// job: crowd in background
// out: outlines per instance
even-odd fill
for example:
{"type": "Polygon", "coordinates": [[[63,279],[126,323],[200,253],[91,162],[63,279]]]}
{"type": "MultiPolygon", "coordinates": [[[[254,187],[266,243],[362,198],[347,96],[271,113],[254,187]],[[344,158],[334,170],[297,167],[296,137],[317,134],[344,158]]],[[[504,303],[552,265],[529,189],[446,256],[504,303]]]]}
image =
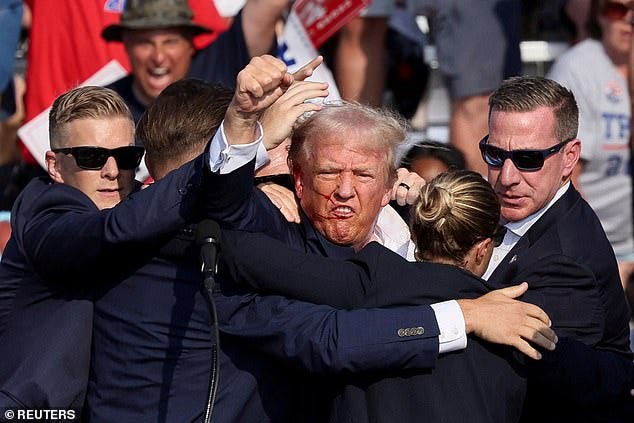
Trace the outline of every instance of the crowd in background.
{"type": "Polygon", "coordinates": [[[278,57],[278,37],[294,2],[289,0],[247,0],[235,16],[222,17],[211,0],[100,0],[82,1],[6,0],[0,3],[2,39],[0,150],[0,242],[1,266],[0,351],[12,365],[0,365],[0,406],[79,409],[87,421],[193,421],[205,414],[204,404],[215,404],[218,421],[369,421],[416,421],[419,409],[398,406],[406,395],[433,421],[586,421],[625,421],[632,409],[634,383],[629,328],[634,297],[634,237],[631,163],[631,78],[634,5],[627,0],[571,0],[541,3],[516,0],[460,1],[373,1],[318,49],[321,56],[291,75],[278,57]],[[196,238],[207,217],[221,223],[226,254],[222,258],[222,292],[200,293],[196,238]],[[440,75],[449,97],[448,140],[412,141],[412,122],[427,102],[432,71],[440,75]],[[519,42],[536,35],[567,42],[570,47],[549,66],[546,75],[527,75],[519,42]],[[49,107],[50,147],[39,161],[17,135],[19,128],[49,107]],[[114,58],[126,74],[102,87],[75,88],[114,58]],[[313,102],[328,95],[328,85],[308,79],[322,63],[331,69],[343,102],[313,102]],[[216,301],[222,342],[211,347],[207,305],[216,301]],[[63,327],[65,332],[44,354],[30,345],[63,327]],[[214,363],[222,370],[217,392],[206,389],[214,363]],[[433,70],[423,52],[433,43],[439,67],[433,70]],[[415,284],[419,280],[439,280],[442,288],[415,284]],[[47,390],[59,380],[67,384],[52,396],[47,390]],[[32,339],[11,345],[17,334],[33,334],[32,339]],[[423,33],[415,16],[425,16],[429,28],[423,33]],[[84,339],[68,350],[68,334],[84,339]],[[14,62],[26,50],[25,72],[14,62]],[[96,279],[94,290],[80,283],[87,277],[96,279]],[[68,184],[87,195],[83,197],[64,189],[68,184]],[[463,406],[446,408],[457,396],[463,406]],[[70,371],[59,363],[73,361],[70,371]]]}
{"type": "MultiPolygon", "coordinates": [[[[520,40],[537,39],[574,43],[587,37],[586,24],[590,0],[564,0],[557,2],[530,2],[514,1],[488,2],[484,5],[445,2],[441,5],[426,1],[397,1],[377,2],[367,11],[344,26],[321,49],[334,75],[343,98],[376,106],[385,105],[394,108],[410,121],[423,114],[431,89],[429,58],[425,56],[425,46],[435,45],[442,75],[452,98],[448,123],[450,141],[465,157],[467,167],[484,174],[485,170],[476,147],[468,142],[471,138],[480,138],[486,134],[486,104],[489,94],[504,77],[523,73],[519,47],[520,40]],[[427,16],[428,27],[424,34],[415,20],[415,16],[427,16]],[[491,75],[488,80],[467,79],[464,74],[491,75]],[[479,43],[491,46],[486,59],[479,49],[479,43]],[[474,68],[475,64],[491,68],[474,68]]],[[[41,1],[7,1],[7,21],[5,51],[17,46],[16,55],[4,53],[3,71],[15,73],[15,82],[0,81],[5,88],[3,100],[12,116],[4,116],[1,126],[0,159],[0,184],[3,188],[0,203],[3,219],[0,239],[6,241],[8,234],[8,213],[18,193],[32,177],[43,175],[43,170],[17,136],[19,126],[30,121],[49,106],[57,95],[86,79],[111,59],[115,59],[130,71],[130,63],[122,43],[105,41],[100,32],[107,25],[117,22],[125,1],[87,2],[79,6],[64,2],[60,6],[41,1]],[[84,28],[83,31],[67,31],[68,27],[84,28]],[[25,92],[25,79],[31,88],[25,92]]],[[[190,1],[196,22],[212,30],[199,33],[194,38],[194,48],[200,50],[229,28],[233,16],[221,16],[211,0],[190,1]]],[[[191,73],[229,86],[233,83],[230,74],[239,68],[235,67],[224,77],[191,73]]],[[[133,98],[129,103],[137,121],[144,108],[133,98]]],[[[225,13],[236,13],[243,1],[229,7],[224,2],[219,7],[225,13]]],[[[285,10],[278,16],[281,23],[293,2],[283,2],[285,10]]],[[[418,132],[425,127],[425,117],[415,122],[418,132]]]]}

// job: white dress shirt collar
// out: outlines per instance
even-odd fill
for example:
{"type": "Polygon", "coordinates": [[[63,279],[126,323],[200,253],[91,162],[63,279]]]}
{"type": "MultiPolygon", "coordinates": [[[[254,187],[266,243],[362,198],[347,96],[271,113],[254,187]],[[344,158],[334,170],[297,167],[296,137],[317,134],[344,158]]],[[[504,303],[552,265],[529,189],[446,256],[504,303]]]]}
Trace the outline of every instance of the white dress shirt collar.
{"type": "Polygon", "coordinates": [[[374,230],[374,237],[376,241],[410,261],[415,261],[414,255],[415,247],[411,239],[410,231],[408,226],[402,218],[390,205],[386,205],[381,210],[377,219],[374,230]]]}
{"type": "Polygon", "coordinates": [[[549,209],[562,197],[570,186],[570,182],[566,182],[563,186],[559,188],[555,195],[546,206],[529,216],[519,221],[513,222],[508,222],[504,225],[508,230],[503,240],[502,244],[494,248],[492,256],[486,271],[482,278],[488,280],[497,267],[516,244],[543,215],[549,209]]]}

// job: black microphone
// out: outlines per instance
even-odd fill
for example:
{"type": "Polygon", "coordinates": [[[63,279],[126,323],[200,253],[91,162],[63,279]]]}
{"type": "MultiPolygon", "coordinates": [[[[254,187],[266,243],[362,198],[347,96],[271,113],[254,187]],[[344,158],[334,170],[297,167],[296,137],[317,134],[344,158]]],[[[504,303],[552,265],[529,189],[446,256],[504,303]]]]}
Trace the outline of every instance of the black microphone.
{"type": "Polygon", "coordinates": [[[219,333],[216,308],[213,299],[213,292],[217,267],[217,259],[218,247],[220,243],[221,231],[218,223],[212,220],[207,219],[202,221],[197,225],[196,232],[196,243],[200,248],[201,269],[203,276],[202,290],[208,305],[210,314],[212,331],[211,344],[211,360],[212,366],[210,377],[207,400],[203,422],[207,423],[211,422],[213,412],[219,377],[219,333]]]}
{"type": "Polygon", "coordinates": [[[200,247],[201,269],[204,276],[214,276],[216,272],[217,260],[217,252],[221,236],[221,231],[217,222],[208,219],[202,221],[197,225],[196,234],[196,244],[200,247]]]}

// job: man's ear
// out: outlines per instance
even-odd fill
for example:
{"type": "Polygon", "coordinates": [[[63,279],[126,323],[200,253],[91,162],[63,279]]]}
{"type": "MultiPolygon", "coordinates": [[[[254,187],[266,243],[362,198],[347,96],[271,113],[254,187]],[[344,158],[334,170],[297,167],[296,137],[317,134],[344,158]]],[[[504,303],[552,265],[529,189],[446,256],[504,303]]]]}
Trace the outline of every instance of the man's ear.
{"type": "Polygon", "coordinates": [[[48,174],[53,181],[59,183],[64,183],[63,178],[59,169],[59,162],[55,153],[49,150],[45,154],[45,159],[46,167],[48,174]]]}
{"type": "Polygon", "coordinates": [[[390,186],[391,187],[387,188],[381,201],[381,207],[383,207],[387,205],[390,201],[392,196],[392,192],[393,188],[390,186]]]}
{"type": "Polygon", "coordinates": [[[564,155],[564,167],[562,173],[562,177],[566,178],[570,177],[577,163],[580,159],[581,146],[581,142],[578,138],[568,142],[569,143],[565,146],[564,155]]]}
{"type": "Polygon", "coordinates": [[[302,198],[303,190],[303,180],[302,182],[303,173],[299,170],[297,166],[293,165],[291,165],[292,176],[293,176],[295,192],[298,198],[300,199],[302,198]]]}
{"type": "Polygon", "coordinates": [[[145,163],[149,173],[154,179],[154,175],[157,175],[157,169],[154,165],[153,161],[149,158],[147,154],[145,154],[143,159],[145,163]]]}

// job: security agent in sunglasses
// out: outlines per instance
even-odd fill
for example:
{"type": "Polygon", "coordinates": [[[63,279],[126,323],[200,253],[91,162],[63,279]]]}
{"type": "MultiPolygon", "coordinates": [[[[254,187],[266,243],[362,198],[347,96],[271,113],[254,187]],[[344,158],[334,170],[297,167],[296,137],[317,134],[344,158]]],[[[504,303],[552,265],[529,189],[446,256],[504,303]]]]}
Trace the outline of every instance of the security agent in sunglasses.
{"type": "MultiPolygon", "coordinates": [[[[555,351],[545,351],[541,361],[528,361],[529,394],[522,417],[523,421],[631,421],[632,403],[630,391],[634,385],[634,375],[628,338],[629,315],[620,284],[613,253],[594,213],[570,183],[570,174],[579,155],[580,141],[576,139],[577,110],[573,95],[555,82],[542,78],[522,77],[506,81],[491,97],[490,135],[481,142],[482,154],[489,167],[489,180],[502,206],[501,213],[507,229],[500,245],[494,249],[493,260],[500,264],[488,281],[490,287],[497,288],[528,281],[528,290],[521,299],[542,307],[554,316],[552,327],[562,333],[555,351]]],[[[239,279],[256,287],[272,289],[315,301],[355,302],[382,286],[396,286],[387,297],[377,295],[375,301],[386,300],[414,288],[405,281],[418,280],[411,266],[385,253],[376,243],[371,243],[344,263],[303,254],[296,262],[284,253],[280,256],[287,266],[298,269],[301,262],[302,273],[271,271],[279,247],[260,237],[250,245],[252,265],[243,260],[226,266],[239,279]],[[294,276],[303,283],[293,284],[294,276]],[[335,299],[327,297],[334,292],[335,299]]],[[[373,390],[382,385],[372,384],[373,390]]],[[[379,399],[387,398],[384,391],[379,399]]]]}
{"type": "Polygon", "coordinates": [[[135,189],[134,170],[140,162],[143,151],[134,146],[134,125],[130,112],[121,98],[113,91],[98,87],[82,87],[61,96],[54,102],[50,114],[51,151],[46,152],[47,170],[52,181],[42,178],[34,179],[19,196],[12,211],[12,233],[0,264],[0,354],[0,407],[49,409],[54,408],[72,409],[78,419],[87,381],[92,327],[92,305],[90,287],[115,274],[119,261],[109,254],[110,243],[98,241],[114,234],[86,226],[86,218],[96,221],[106,219],[108,214],[100,212],[115,206],[135,189]]]}
{"type": "MultiPolygon", "coordinates": [[[[114,91],[100,87],[79,87],[58,97],[51,108],[51,149],[46,156],[51,181],[34,179],[20,195],[12,212],[12,235],[0,263],[0,409],[70,409],[74,416],[58,417],[72,419],[81,416],[88,380],[93,330],[94,298],[103,296],[113,284],[137,278],[166,275],[183,268],[166,265],[163,259],[152,260],[147,256],[185,227],[186,223],[201,219],[205,195],[214,189],[205,189],[211,177],[207,155],[179,156],[181,167],[163,175],[161,180],[142,190],[135,190],[133,173],[141,158],[141,151],[134,146],[134,124],[127,106],[114,91]]],[[[377,338],[388,337],[404,341],[377,329],[376,324],[398,327],[432,311],[428,306],[396,313],[389,310],[365,310],[352,314],[317,306],[307,310],[294,302],[286,301],[286,307],[279,307],[280,298],[271,298],[257,303],[267,303],[275,318],[258,322],[257,330],[279,335],[278,321],[282,320],[288,332],[270,341],[294,348],[279,348],[283,353],[294,354],[307,366],[328,367],[335,370],[385,366],[428,367],[433,365],[438,346],[435,335],[420,336],[407,342],[376,342],[377,338]],[[314,324],[320,327],[311,336],[300,337],[294,327],[314,324]],[[330,332],[333,342],[320,342],[319,336],[330,332]],[[346,348],[351,342],[360,348],[346,348]]],[[[145,420],[148,412],[166,421],[199,419],[204,410],[205,391],[190,395],[189,374],[171,373],[160,366],[159,376],[180,380],[182,406],[132,407],[138,414],[131,420],[145,420]]],[[[260,98],[263,92],[270,100],[280,93],[279,85],[291,77],[282,71],[271,83],[268,74],[252,79],[259,72],[251,68],[246,74],[248,95],[257,100],[248,110],[238,107],[236,113],[259,113],[270,104],[260,98]]],[[[248,421],[266,421],[270,406],[278,418],[284,411],[270,402],[255,401],[239,403],[242,398],[257,394],[257,388],[245,389],[242,396],[228,396],[230,407],[224,407],[227,422],[249,415],[248,421]]],[[[125,380],[126,396],[139,398],[138,404],[167,397],[160,394],[171,385],[160,383],[152,398],[142,395],[135,380],[125,380]]],[[[188,266],[191,280],[201,277],[195,255],[196,265],[188,266]]],[[[243,303],[239,301],[228,314],[237,315],[243,303]]],[[[209,374],[194,366],[203,376],[205,388],[209,374]]],[[[113,417],[106,414],[105,421],[129,421],[113,417]]],[[[208,324],[207,316],[198,316],[203,324],[208,324]]],[[[150,301],[143,303],[152,309],[157,305],[150,301]]],[[[209,348],[210,338],[204,337],[204,346],[209,348]]],[[[205,348],[203,361],[211,360],[205,348]]],[[[114,338],[114,350],[121,347],[114,338]]],[[[154,290],[140,294],[151,296],[154,290]]],[[[106,413],[114,410],[106,405],[106,413]]]]}
{"type": "Polygon", "coordinates": [[[87,88],[77,90],[66,96],[59,98],[53,105],[49,119],[51,151],[46,152],[46,164],[49,175],[54,182],[67,184],[80,190],[94,202],[98,209],[113,207],[132,192],[134,185],[133,172],[140,163],[143,153],[143,148],[134,147],[134,125],[130,122],[128,109],[120,106],[115,97],[96,89],[87,88]],[[92,109],[86,106],[91,100],[96,102],[92,109]],[[76,113],[76,109],[85,114],[80,118],[76,113]]]}
{"type": "MultiPolygon", "coordinates": [[[[146,189],[135,192],[131,166],[137,150],[124,148],[133,145],[132,118],[122,100],[110,90],[98,86],[73,89],[57,99],[52,109],[53,122],[65,122],[51,131],[61,142],[53,142],[49,158],[51,177],[60,181],[53,183],[39,179],[32,181],[21,195],[12,213],[12,236],[0,263],[0,285],[3,294],[0,304],[0,408],[58,408],[80,411],[86,391],[93,321],[93,288],[103,288],[137,274],[152,247],[181,230],[187,223],[201,218],[204,209],[213,217],[213,212],[201,206],[209,193],[218,194],[215,189],[205,189],[215,177],[206,152],[169,173],[146,189]]],[[[266,329],[277,336],[263,339],[274,351],[291,356],[294,363],[329,371],[390,367],[425,368],[432,367],[438,354],[438,328],[431,322],[425,333],[404,337],[397,336],[395,330],[434,317],[430,306],[389,310],[377,309],[342,312],[323,306],[307,308],[294,301],[286,301],[284,307],[269,305],[269,309],[284,316],[258,321],[259,331],[266,329]],[[306,325],[318,328],[308,332],[292,329],[306,325]],[[287,332],[279,331],[281,318],[287,332]],[[325,334],[333,342],[322,342],[325,334]]],[[[242,102],[233,103],[234,124],[224,124],[229,141],[243,136],[249,140],[259,131],[239,124],[249,113],[257,115],[281,94],[280,84],[290,82],[286,72],[260,72],[259,66],[273,60],[256,58],[240,77],[250,82],[239,83],[242,102]]],[[[544,313],[538,314],[535,335],[541,330],[551,333],[542,321],[549,321],[544,313]]],[[[168,410],[159,406],[157,413],[170,421],[168,410]]],[[[252,421],[265,421],[260,407],[252,421]]],[[[245,407],[232,409],[237,415],[254,409],[245,407]]],[[[189,412],[201,416],[202,406],[189,412]]],[[[238,310],[244,305],[241,301],[234,305],[238,310]]],[[[552,345],[551,340],[544,338],[545,345],[552,345]]],[[[279,304],[280,298],[274,297],[271,301],[279,304]]]]}
{"type": "Polygon", "coordinates": [[[526,280],[530,287],[522,299],[540,306],[548,313],[560,340],[555,353],[546,353],[529,382],[529,391],[524,417],[529,421],[631,421],[632,400],[627,394],[634,382],[629,344],[629,326],[630,314],[624,295],[613,250],[596,215],[571,183],[572,172],[579,159],[582,142],[577,138],[578,110],[574,95],[555,81],[537,77],[516,77],[506,81],[490,96],[489,134],[480,144],[482,156],[488,167],[488,178],[500,201],[502,219],[507,229],[502,245],[494,249],[493,256],[484,277],[492,287],[500,287],[526,280]],[[602,379],[597,377],[596,389],[578,398],[566,398],[566,388],[540,379],[548,374],[555,375],[564,386],[577,384],[581,374],[594,375],[606,372],[602,379]],[[578,365],[577,372],[561,371],[562,361],[578,365]],[[575,353],[588,347],[592,348],[584,360],[575,353]],[[620,393],[613,402],[605,401],[605,394],[620,393]]]}
{"type": "MultiPolygon", "coordinates": [[[[172,267],[162,258],[152,260],[148,257],[188,223],[201,219],[202,204],[211,175],[205,155],[179,155],[181,168],[161,174],[161,179],[144,190],[135,190],[134,169],[140,162],[142,150],[134,146],[134,124],[127,106],[114,91],[100,87],[79,87],[58,97],[52,107],[50,117],[51,150],[46,156],[51,181],[34,179],[21,194],[12,212],[12,235],[0,263],[0,409],[71,409],[76,419],[81,415],[87,388],[93,331],[94,299],[104,297],[113,285],[151,277],[163,278],[182,267],[172,267]]],[[[433,365],[437,343],[435,336],[423,336],[403,342],[376,343],[380,333],[371,321],[392,327],[402,326],[404,321],[418,320],[428,310],[402,310],[398,313],[386,310],[365,310],[353,315],[317,305],[307,310],[294,302],[286,301],[286,307],[279,307],[280,298],[258,301],[258,305],[267,304],[275,318],[258,322],[257,331],[279,334],[279,326],[267,324],[282,320],[291,340],[275,338],[271,341],[295,348],[283,348],[283,353],[295,354],[309,366],[329,366],[334,369],[392,366],[428,367],[433,365]],[[315,324],[322,328],[310,337],[300,337],[294,327],[315,324]],[[334,343],[323,343],[314,337],[330,332],[334,343]],[[367,340],[367,347],[345,348],[350,342],[363,345],[367,340]],[[315,360],[316,344],[322,359],[315,360]],[[345,349],[333,351],[339,342],[345,349]]],[[[125,396],[137,399],[134,420],[144,420],[151,414],[167,421],[199,419],[204,410],[209,373],[201,365],[187,368],[202,377],[202,389],[192,394],[190,373],[183,374],[182,369],[166,371],[164,358],[157,363],[161,370],[137,379],[115,380],[125,396]],[[154,395],[144,395],[136,383],[149,376],[168,379],[152,385],[154,395]],[[167,397],[185,400],[144,407],[147,403],[167,397]],[[160,395],[177,380],[178,394],[160,395]]],[[[268,412],[281,419],[286,410],[270,401],[249,400],[258,390],[242,384],[237,388],[243,395],[225,397],[223,422],[248,416],[247,421],[266,421],[268,412]]],[[[191,314],[191,303],[171,291],[168,300],[174,299],[186,310],[174,317],[176,325],[191,314]]],[[[249,88],[272,97],[279,93],[279,88],[271,94],[260,78],[253,82],[248,71],[249,88]]],[[[130,421],[118,418],[116,407],[101,403],[104,421],[130,421]]],[[[190,282],[201,278],[195,253],[187,267],[190,282]]],[[[203,336],[204,354],[196,357],[209,364],[209,336],[203,336]]],[[[268,104],[259,100],[248,112],[259,114],[268,104]]],[[[208,317],[198,311],[195,321],[208,326],[208,317]]],[[[164,355],[176,348],[176,355],[185,354],[171,344],[165,344],[164,355]]],[[[238,315],[243,302],[238,302],[228,314],[238,315]]],[[[124,339],[116,338],[111,348],[120,349],[124,339]]],[[[144,305],[153,310],[159,305],[147,300],[144,305]]],[[[141,360],[156,363],[156,357],[143,356],[141,360]]],[[[211,134],[206,134],[201,144],[203,149],[211,134]]],[[[156,291],[151,289],[139,295],[150,296],[156,291]]],[[[178,330],[168,326],[163,334],[178,330]]]]}

